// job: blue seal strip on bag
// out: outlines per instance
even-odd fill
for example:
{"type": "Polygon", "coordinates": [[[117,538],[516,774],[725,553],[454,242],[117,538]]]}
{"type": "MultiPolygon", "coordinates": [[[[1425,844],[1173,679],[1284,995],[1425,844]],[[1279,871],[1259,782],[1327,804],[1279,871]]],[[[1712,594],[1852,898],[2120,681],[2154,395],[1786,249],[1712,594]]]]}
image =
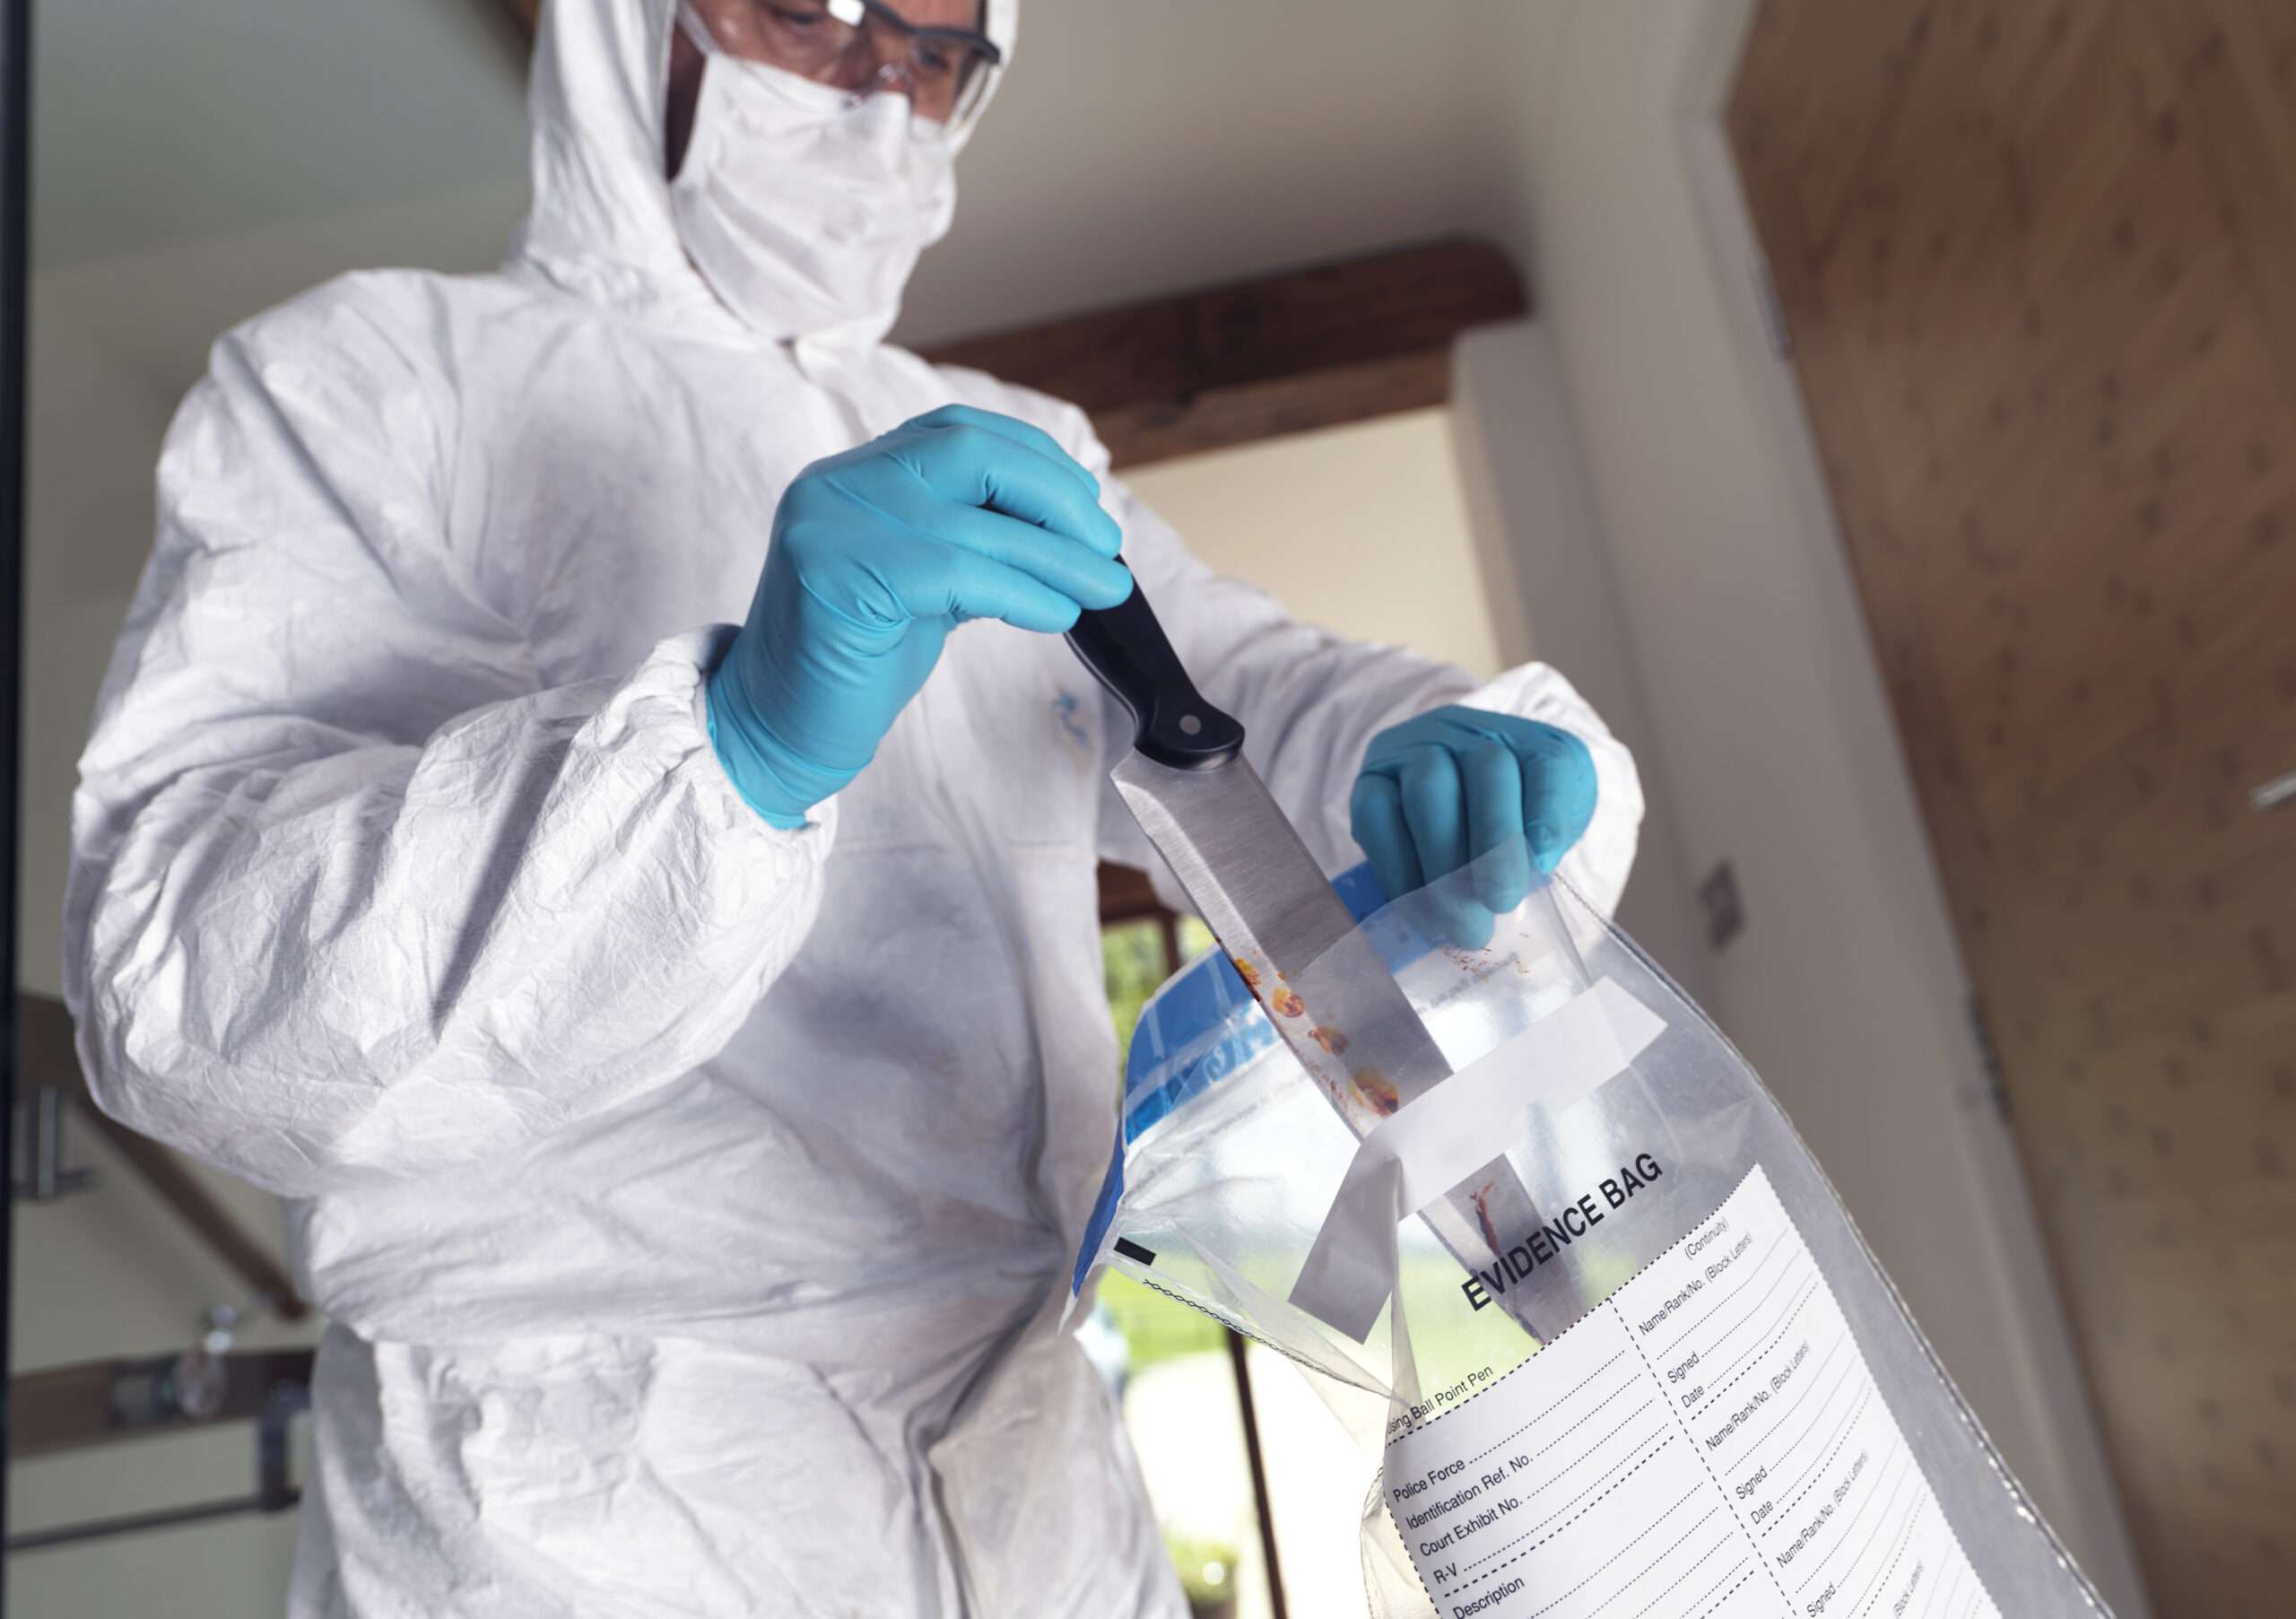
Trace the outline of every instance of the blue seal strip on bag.
{"type": "Polygon", "coordinates": [[[1114,1145],[1111,1161],[1088,1223],[1086,1234],[1079,1252],[1072,1276],[1072,1298],[1079,1293],[1099,1249],[1100,1244],[1111,1222],[1123,1191],[1123,1165],[1125,1141],[1120,1124],[1114,1145]]]}
{"type": "Polygon", "coordinates": [[[1380,887],[1369,863],[1363,862],[1343,872],[1332,880],[1332,887],[1347,907],[1352,917],[1359,923],[1390,902],[1389,898],[1380,887]]]}
{"type": "MultiPolygon", "coordinates": [[[[1122,1192],[1124,1152],[1142,1134],[1278,1041],[1276,1031],[1253,998],[1231,959],[1215,949],[1168,980],[1144,1008],[1126,1057],[1124,1092],[1112,1158],[1080,1249],[1072,1280],[1072,1293],[1079,1292],[1108,1231],[1122,1192]]],[[[1358,923],[1389,902],[1366,862],[1333,878],[1332,887],[1358,923]]]]}

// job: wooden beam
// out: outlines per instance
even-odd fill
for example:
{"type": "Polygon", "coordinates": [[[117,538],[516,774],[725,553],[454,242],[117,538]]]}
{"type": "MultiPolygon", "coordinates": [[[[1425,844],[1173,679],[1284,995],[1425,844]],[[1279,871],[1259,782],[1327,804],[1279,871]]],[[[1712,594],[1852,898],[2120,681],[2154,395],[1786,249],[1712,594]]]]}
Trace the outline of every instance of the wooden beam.
{"type": "Polygon", "coordinates": [[[1170,915],[1155,892],[1145,872],[1134,867],[1102,862],[1097,869],[1100,919],[1103,927],[1146,918],[1158,918],[1170,915]]]}
{"type": "Polygon", "coordinates": [[[19,994],[18,1007],[21,1058],[18,1078],[19,1093],[43,1084],[67,1086],[84,1116],[183,1223],[282,1319],[298,1319],[309,1312],[292,1284],[268,1249],[249,1236],[172,1152],[104,1114],[88,1092],[77,1059],[69,1014],[60,1002],[42,995],[19,994]]]}
{"type": "Polygon", "coordinates": [[[1086,411],[1119,467],[1448,402],[1452,345],[1464,330],[1525,316],[1530,308],[1521,280],[1504,254],[1488,243],[1453,239],[1396,249],[1326,265],[1247,280],[942,345],[925,355],[935,362],[970,367],[1074,403],[1086,411]]]}

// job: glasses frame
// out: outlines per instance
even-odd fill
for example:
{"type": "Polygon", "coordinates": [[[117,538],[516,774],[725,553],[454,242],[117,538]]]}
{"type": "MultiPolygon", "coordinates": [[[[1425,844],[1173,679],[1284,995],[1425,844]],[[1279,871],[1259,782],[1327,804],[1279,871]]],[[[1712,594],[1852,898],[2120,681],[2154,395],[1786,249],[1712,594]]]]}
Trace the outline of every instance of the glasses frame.
{"type": "MultiPolygon", "coordinates": [[[[897,83],[921,126],[952,139],[970,126],[1004,61],[1001,49],[982,29],[912,22],[886,0],[751,0],[756,10],[794,24],[807,19],[835,25],[848,34],[842,56],[864,49],[874,65],[867,79],[849,86],[847,91],[857,102],[897,83]],[[969,59],[955,84],[946,111],[920,109],[918,100],[931,80],[918,61],[919,49],[935,45],[969,59]],[[874,31],[881,26],[890,39],[874,31]]],[[[777,55],[762,55],[754,59],[829,84],[838,83],[799,63],[777,55]]],[[[981,0],[976,14],[986,19],[987,0],[981,0]]]]}
{"type": "MultiPolygon", "coordinates": [[[[845,4],[857,6],[865,17],[883,22],[911,44],[919,40],[939,42],[978,54],[984,67],[992,68],[1003,65],[1002,49],[982,30],[945,25],[915,24],[900,13],[887,0],[842,0],[845,4]]],[[[839,0],[821,0],[822,10],[834,18],[839,0]]]]}

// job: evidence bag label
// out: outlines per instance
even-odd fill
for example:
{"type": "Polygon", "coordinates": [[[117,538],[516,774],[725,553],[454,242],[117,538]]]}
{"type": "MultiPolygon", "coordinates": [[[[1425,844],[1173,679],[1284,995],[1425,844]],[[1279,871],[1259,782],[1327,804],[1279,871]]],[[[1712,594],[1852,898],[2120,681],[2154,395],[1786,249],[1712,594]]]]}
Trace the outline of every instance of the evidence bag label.
{"type": "Polygon", "coordinates": [[[1522,1364],[1393,1440],[1387,1449],[1381,1483],[1387,1510],[1439,1613],[1448,1619],[1580,1619],[1622,1614],[1665,1619],[2000,1619],[1889,1410],[1823,1275],[1758,1165],[1714,1214],[1606,1301],[1522,1364]]]}

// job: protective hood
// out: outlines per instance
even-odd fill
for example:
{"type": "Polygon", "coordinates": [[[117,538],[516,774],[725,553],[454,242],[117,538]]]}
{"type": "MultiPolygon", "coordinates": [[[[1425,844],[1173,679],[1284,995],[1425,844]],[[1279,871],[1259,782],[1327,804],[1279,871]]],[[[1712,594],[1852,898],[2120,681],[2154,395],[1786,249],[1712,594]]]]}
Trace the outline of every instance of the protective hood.
{"type": "MultiPolygon", "coordinates": [[[[542,7],[529,92],[533,204],[511,261],[584,300],[671,324],[694,336],[780,342],[817,335],[818,314],[795,302],[784,309],[750,299],[738,317],[719,300],[689,259],[673,209],[665,145],[667,72],[678,0],[552,0],[542,7]]],[[[985,29],[1010,63],[1016,34],[1019,0],[985,0],[985,29]]],[[[702,142],[712,103],[703,97],[693,141],[702,142]]],[[[869,336],[881,335],[894,310],[886,309],[869,336]]]]}

